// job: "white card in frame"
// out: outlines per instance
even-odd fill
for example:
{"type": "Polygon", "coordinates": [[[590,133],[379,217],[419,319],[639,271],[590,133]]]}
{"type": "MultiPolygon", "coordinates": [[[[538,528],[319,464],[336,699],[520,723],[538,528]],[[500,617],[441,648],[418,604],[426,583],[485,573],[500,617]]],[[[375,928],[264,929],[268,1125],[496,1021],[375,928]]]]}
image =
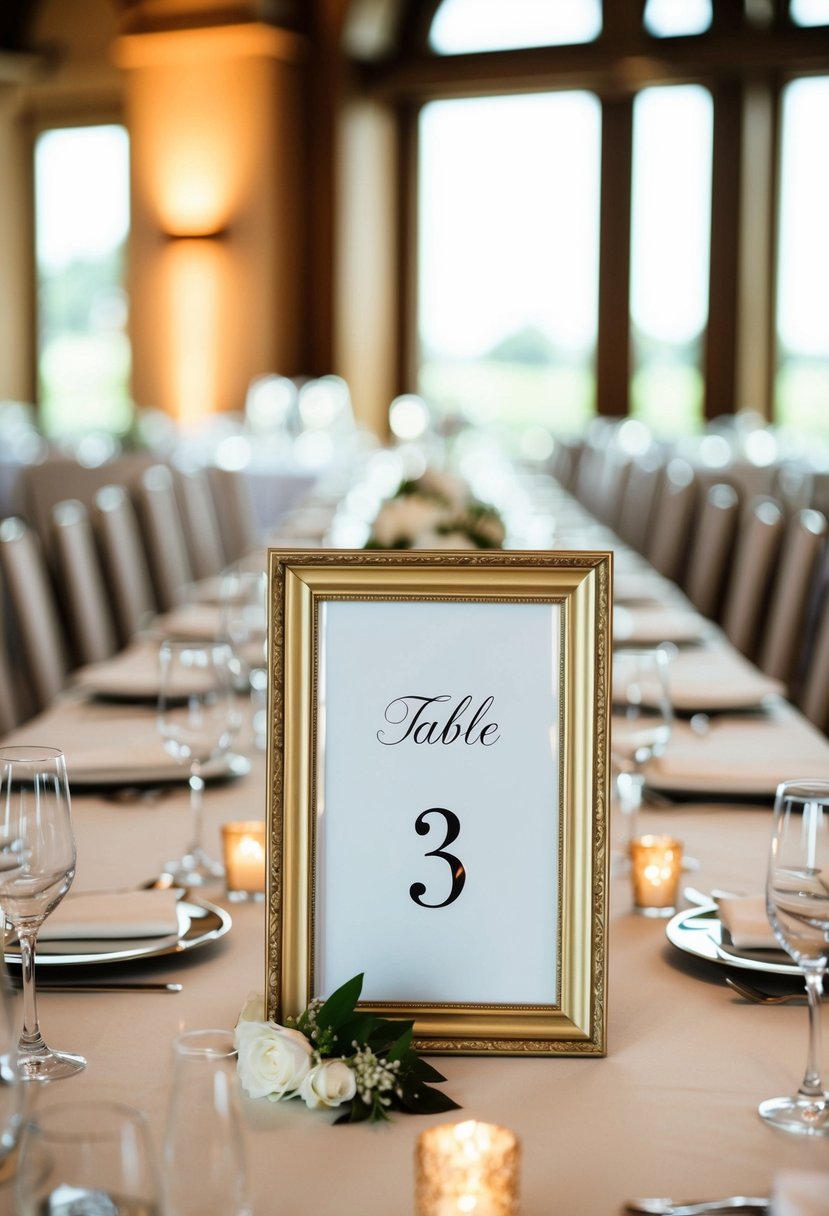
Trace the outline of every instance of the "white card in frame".
{"type": "Polygon", "coordinates": [[[418,1049],[440,1053],[601,1055],[606,1049],[607,814],[611,556],[605,553],[342,551],[271,550],[270,593],[267,999],[269,1017],[297,1015],[313,996],[325,996],[354,974],[365,973],[361,1007],[414,1019],[418,1049]]]}

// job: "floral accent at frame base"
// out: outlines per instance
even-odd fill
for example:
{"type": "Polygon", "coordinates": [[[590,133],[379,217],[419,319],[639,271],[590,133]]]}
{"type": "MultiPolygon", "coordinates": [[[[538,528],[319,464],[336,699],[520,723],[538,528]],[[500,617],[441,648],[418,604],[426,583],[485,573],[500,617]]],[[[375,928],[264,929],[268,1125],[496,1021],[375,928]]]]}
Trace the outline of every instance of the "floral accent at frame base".
{"type": "Polygon", "coordinates": [[[335,1123],[388,1120],[393,1109],[414,1114],[434,1114],[460,1108],[454,1100],[428,1083],[445,1081],[444,1076],[418,1056],[413,1047],[413,1022],[382,1018],[356,1009],[363,983],[362,973],[341,986],[325,1002],[315,999],[297,1019],[287,1018],[285,1026],[265,1019],[264,997],[254,994],[248,998],[235,1029],[238,1074],[243,1090],[252,1098],[268,1098],[271,1102],[300,1097],[310,1109],[342,1108],[335,1123]]]}

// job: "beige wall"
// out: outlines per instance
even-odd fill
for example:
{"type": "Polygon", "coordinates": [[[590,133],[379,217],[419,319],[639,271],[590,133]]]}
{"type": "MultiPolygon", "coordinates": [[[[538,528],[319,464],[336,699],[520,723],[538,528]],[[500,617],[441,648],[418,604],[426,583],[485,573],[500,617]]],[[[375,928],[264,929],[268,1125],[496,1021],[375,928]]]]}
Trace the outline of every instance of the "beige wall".
{"type": "Polygon", "coordinates": [[[205,413],[242,407],[249,379],[268,370],[292,375],[303,371],[300,296],[302,253],[301,215],[290,205],[301,179],[302,139],[300,68],[304,47],[297,37],[260,24],[131,36],[118,42],[115,55],[125,74],[127,120],[131,135],[132,179],[131,300],[135,398],[164,408],[186,423],[205,413]]]}

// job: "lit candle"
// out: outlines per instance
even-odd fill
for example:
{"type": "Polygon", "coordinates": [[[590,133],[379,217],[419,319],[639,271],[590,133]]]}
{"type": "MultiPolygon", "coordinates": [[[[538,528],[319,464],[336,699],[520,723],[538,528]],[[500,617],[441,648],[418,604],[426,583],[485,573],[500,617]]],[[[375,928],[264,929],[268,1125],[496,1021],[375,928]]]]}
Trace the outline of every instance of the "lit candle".
{"type": "Polygon", "coordinates": [[[227,892],[230,898],[262,897],[265,889],[266,852],[265,841],[265,824],[261,821],[245,821],[222,824],[222,836],[227,892]]]}
{"type": "Polygon", "coordinates": [[[418,1137],[416,1157],[416,1216],[518,1216],[520,1148],[516,1136],[507,1129],[470,1120],[460,1123],[443,1125],[427,1130],[418,1137]]]}
{"type": "Polygon", "coordinates": [[[662,917],[670,915],[675,911],[678,886],[681,872],[683,848],[681,842],[671,837],[647,835],[632,841],[630,847],[634,903],[636,910],[644,916],[662,917]]]}

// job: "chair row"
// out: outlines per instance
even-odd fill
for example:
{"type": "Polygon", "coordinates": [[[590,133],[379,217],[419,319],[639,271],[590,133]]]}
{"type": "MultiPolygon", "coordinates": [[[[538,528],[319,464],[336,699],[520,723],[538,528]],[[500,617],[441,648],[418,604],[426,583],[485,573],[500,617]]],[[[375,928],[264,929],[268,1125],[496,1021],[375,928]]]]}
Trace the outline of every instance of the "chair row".
{"type": "Polygon", "coordinates": [[[88,505],[76,497],[52,504],[43,534],[22,518],[10,517],[0,524],[0,734],[45,708],[63,688],[73,667],[106,660],[143,630],[157,613],[168,611],[190,599],[195,584],[218,576],[227,566],[256,547],[258,540],[242,476],[216,469],[216,496],[204,470],[187,472],[155,464],[144,468],[133,485],[76,483],[86,494],[88,505]]]}
{"type": "Polygon", "coordinates": [[[771,495],[753,495],[743,502],[734,485],[704,477],[690,463],[676,456],[667,460],[654,448],[635,458],[622,459],[616,454],[600,462],[593,452],[584,456],[572,488],[574,496],[627,544],[647,558],[657,571],[678,585],[702,615],[718,623],[731,643],[767,674],[784,683],[790,696],[822,731],[829,727],[829,533],[824,513],[807,507],[788,511],[771,495]]]}

